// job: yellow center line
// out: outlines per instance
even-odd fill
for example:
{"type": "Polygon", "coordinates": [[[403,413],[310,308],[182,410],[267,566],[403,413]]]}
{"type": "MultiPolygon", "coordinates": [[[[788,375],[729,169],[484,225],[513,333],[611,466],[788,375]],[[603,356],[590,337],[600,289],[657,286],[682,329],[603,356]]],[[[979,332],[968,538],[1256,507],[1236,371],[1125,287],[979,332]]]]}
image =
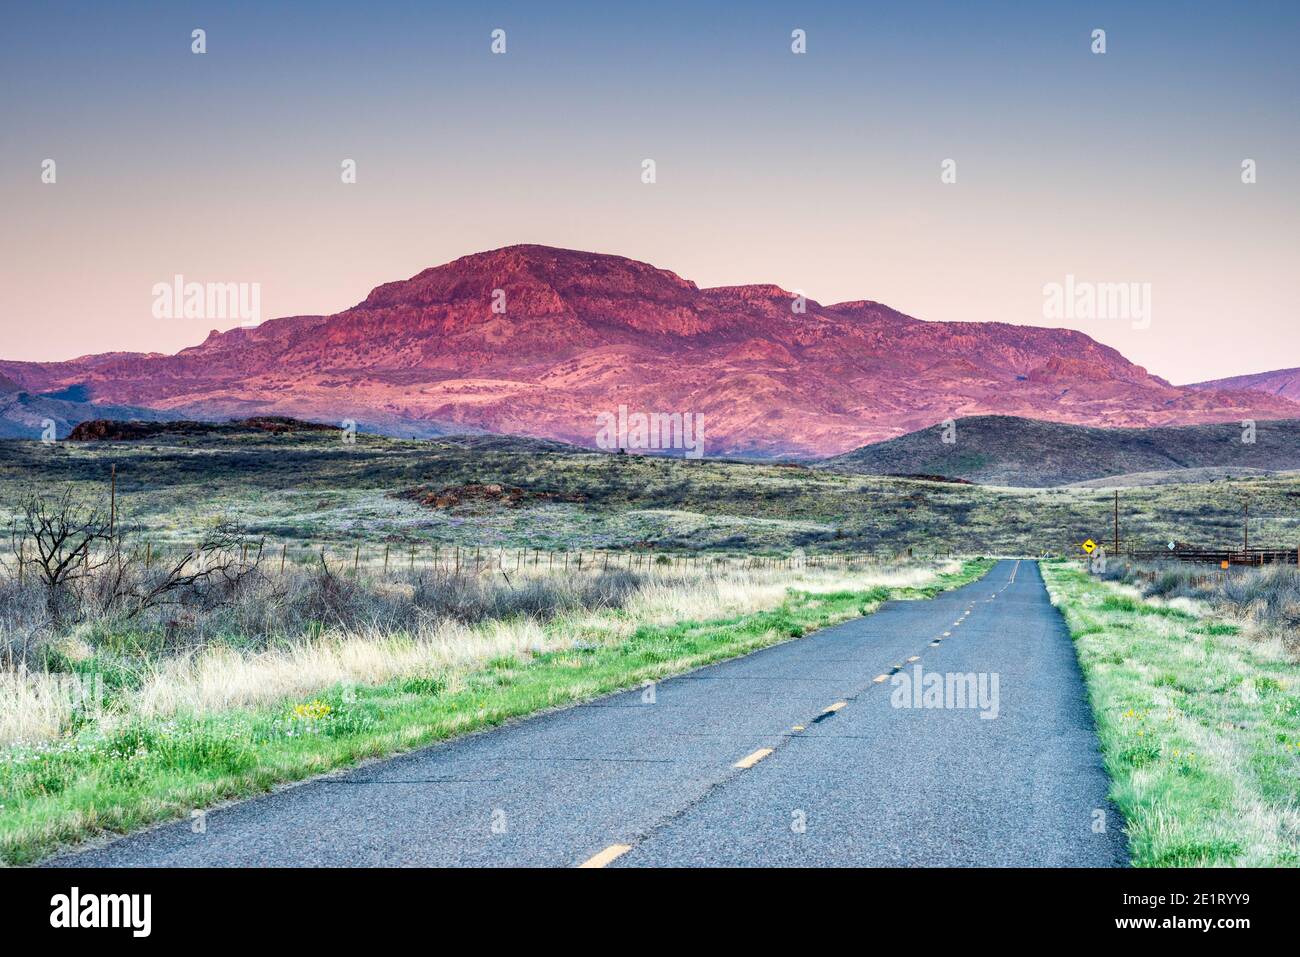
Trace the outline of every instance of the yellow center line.
{"type": "MultiPolygon", "coordinates": [[[[623,844],[612,844],[578,866],[582,868],[603,868],[632,849],[631,845],[623,844]]],[[[773,748],[760,748],[734,763],[733,767],[747,770],[775,752],[773,748]]],[[[847,701],[839,700],[823,709],[822,714],[835,713],[847,706],[847,701]]],[[[872,679],[874,683],[882,683],[889,679],[889,674],[881,674],[872,679]]],[[[956,628],[973,609],[969,607],[952,626],[956,628]]],[[[794,725],[792,731],[805,731],[805,725],[794,725]]],[[[906,659],[908,663],[919,661],[921,656],[913,656],[906,659]]],[[[937,646],[943,639],[937,638],[930,642],[931,646],[937,646]]],[[[895,671],[901,670],[905,665],[899,664],[894,666],[895,671]]],[[[951,631],[945,631],[942,636],[947,637],[951,636],[951,631]]],[[[1019,562],[1012,574],[1012,582],[1019,562]]]]}
{"type": "Polygon", "coordinates": [[[631,845],[623,844],[612,844],[578,866],[582,868],[603,868],[616,859],[631,850],[631,845]]]}
{"type": "Polygon", "coordinates": [[[760,748],[734,764],[733,767],[741,769],[746,769],[750,768],[774,752],[772,748],[760,748]]]}

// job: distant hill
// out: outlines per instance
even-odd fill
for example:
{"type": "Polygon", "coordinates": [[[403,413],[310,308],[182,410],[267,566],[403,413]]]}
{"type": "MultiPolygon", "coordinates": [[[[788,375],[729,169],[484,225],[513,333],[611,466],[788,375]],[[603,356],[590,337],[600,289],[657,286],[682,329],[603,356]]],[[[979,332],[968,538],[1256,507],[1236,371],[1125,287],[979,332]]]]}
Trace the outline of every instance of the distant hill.
{"type": "Polygon", "coordinates": [[[1071,488],[1104,488],[1135,487],[1174,484],[1200,484],[1235,479],[1259,478],[1274,476],[1292,476],[1300,474],[1293,470],[1277,470],[1231,467],[1206,467],[1149,472],[1135,472],[1071,483],[1071,488]]]}
{"type": "Polygon", "coordinates": [[[66,438],[77,424],[92,419],[134,419],[144,421],[156,421],[168,418],[169,413],[137,407],[94,403],[66,398],[56,394],[33,394],[16,387],[15,383],[0,376],[0,439],[41,439],[47,421],[54,422],[56,439],[66,438]]]}
{"type": "MultiPolygon", "coordinates": [[[[1222,469],[1219,478],[1238,472],[1300,469],[1300,419],[1258,421],[1253,445],[1244,443],[1241,424],[1102,429],[1005,416],[975,416],[956,420],[955,444],[943,444],[943,426],[928,428],[823,460],[814,466],[841,473],[887,475],[939,475],[991,485],[1046,487],[1141,473],[1162,473],[1162,481],[1174,481],[1168,473],[1184,470],[1222,469]]],[[[1196,481],[1195,472],[1188,472],[1188,481],[1196,481]]]]}
{"type": "Polygon", "coordinates": [[[1253,391],[1293,400],[1300,400],[1300,368],[1291,368],[1259,373],[1243,375],[1191,384],[1185,387],[1190,389],[1210,391],[1253,391]]]}

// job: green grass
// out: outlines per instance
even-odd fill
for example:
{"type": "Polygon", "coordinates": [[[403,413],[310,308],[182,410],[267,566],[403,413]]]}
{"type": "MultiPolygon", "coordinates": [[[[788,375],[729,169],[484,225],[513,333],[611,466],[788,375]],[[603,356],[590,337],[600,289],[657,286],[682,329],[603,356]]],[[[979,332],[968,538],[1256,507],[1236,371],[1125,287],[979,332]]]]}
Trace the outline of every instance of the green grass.
{"type": "Polygon", "coordinates": [[[1230,623],[1208,620],[1140,598],[1069,565],[1045,562],[1042,569],[1052,598],[1065,614],[1086,681],[1115,802],[1126,818],[1132,864],[1146,867],[1300,865],[1300,667],[1275,644],[1254,641],[1230,623]]]}
{"type": "Polygon", "coordinates": [[[0,756],[0,858],[11,865],[31,862],[59,847],[105,832],[122,833],[226,800],[264,792],[274,786],[502,723],[509,719],[573,703],[739,655],[875,610],[885,599],[927,598],[981,577],[993,563],[982,559],[966,561],[958,572],[939,576],[926,587],[814,593],[792,590],[778,607],[735,617],[641,626],[620,640],[595,616],[574,648],[518,658],[499,658],[454,681],[442,675],[407,678],[376,686],[327,689],[310,702],[286,702],[278,707],[132,726],[103,735],[91,727],[56,745],[9,750],[0,756]]]}

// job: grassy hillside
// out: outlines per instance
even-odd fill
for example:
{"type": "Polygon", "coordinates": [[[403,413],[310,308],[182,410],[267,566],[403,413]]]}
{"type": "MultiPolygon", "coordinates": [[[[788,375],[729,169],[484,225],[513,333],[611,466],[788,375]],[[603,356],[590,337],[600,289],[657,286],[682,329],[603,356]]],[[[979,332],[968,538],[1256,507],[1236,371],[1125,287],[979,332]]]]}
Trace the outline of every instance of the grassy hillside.
{"type": "MultiPolygon", "coordinates": [[[[350,446],[337,434],[252,433],[125,442],[0,442],[0,524],[32,484],[48,489],[69,483],[87,497],[107,497],[110,465],[117,465],[119,520],[157,546],[189,543],[220,515],[275,548],[287,543],[290,557],[314,555],[321,547],[373,559],[388,547],[405,556],[413,546],[422,561],[434,547],[648,550],[697,554],[708,551],[785,554],[798,547],[810,553],[895,555],[911,547],[919,553],[1075,554],[1083,539],[1111,540],[1113,491],[1087,488],[1000,488],[845,474],[796,466],[599,454],[494,436],[414,442],[362,435],[350,446]],[[437,495],[469,485],[480,486],[473,494],[437,495]]],[[[1171,539],[1210,546],[1240,543],[1243,503],[1250,501],[1251,541],[1263,545],[1300,545],[1300,476],[1276,476],[1199,484],[1146,486],[1120,492],[1123,541],[1158,548],[1171,539]]]]}
{"type": "Polygon", "coordinates": [[[1107,429],[1076,426],[1005,416],[976,416],[956,420],[955,442],[943,443],[944,427],[936,426],[821,461],[817,467],[841,473],[884,475],[925,474],[961,478],[985,484],[1025,487],[1048,487],[1134,473],[1159,473],[1192,468],[1216,468],[1266,471],[1300,469],[1300,419],[1256,422],[1254,443],[1242,442],[1245,431],[1240,423],[1161,428],[1107,429]]]}

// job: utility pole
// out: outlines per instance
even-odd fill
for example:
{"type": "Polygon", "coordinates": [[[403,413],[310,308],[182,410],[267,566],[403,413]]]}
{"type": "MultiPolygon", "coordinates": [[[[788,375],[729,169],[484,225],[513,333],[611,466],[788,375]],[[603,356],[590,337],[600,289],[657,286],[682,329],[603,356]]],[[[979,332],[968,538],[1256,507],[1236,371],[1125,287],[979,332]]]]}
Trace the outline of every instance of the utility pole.
{"type": "Polygon", "coordinates": [[[1247,552],[1249,547],[1249,501],[1247,500],[1244,504],[1243,535],[1243,552],[1247,552]]]}
{"type": "Polygon", "coordinates": [[[1114,495],[1114,529],[1113,554],[1117,559],[1119,555],[1119,527],[1118,514],[1119,492],[1116,488],[1114,495]]]}
{"type": "Polygon", "coordinates": [[[110,540],[113,539],[115,532],[115,500],[116,478],[116,464],[111,464],[110,489],[110,540]]]}

